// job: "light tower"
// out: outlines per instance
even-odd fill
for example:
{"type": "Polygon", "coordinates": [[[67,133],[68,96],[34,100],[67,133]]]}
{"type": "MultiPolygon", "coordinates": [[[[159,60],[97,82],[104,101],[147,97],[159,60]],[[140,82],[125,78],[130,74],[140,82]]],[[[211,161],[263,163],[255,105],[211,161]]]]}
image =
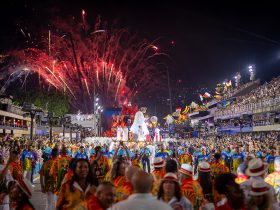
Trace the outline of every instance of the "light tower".
{"type": "Polygon", "coordinates": [[[255,66],[253,65],[251,65],[247,68],[249,68],[250,76],[250,81],[254,81],[255,79],[255,66]]]}

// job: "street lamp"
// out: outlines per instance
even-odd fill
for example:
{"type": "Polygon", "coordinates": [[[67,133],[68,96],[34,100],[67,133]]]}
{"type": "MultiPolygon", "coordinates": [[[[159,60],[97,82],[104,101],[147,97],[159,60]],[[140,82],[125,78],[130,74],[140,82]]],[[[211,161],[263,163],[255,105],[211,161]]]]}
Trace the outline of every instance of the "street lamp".
{"type": "Polygon", "coordinates": [[[46,118],[48,119],[49,124],[50,128],[49,133],[50,137],[50,141],[52,144],[52,135],[53,121],[54,123],[53,119],[57,119],[60,117],[55,117],[53,112],[48,112],[48,114],[46,118]]]}
{"type": "Polygon", "coordinates": [[[30,135],[30,140],[33,140],[33,131],[34,123],[34,119],[36,115],[36,113],[43,112],[42,109],[38,108],[34,108],[34,105],[29,103],[24,102],[22,110],[23,111],[29,112],[31,119],[30,135]]]}

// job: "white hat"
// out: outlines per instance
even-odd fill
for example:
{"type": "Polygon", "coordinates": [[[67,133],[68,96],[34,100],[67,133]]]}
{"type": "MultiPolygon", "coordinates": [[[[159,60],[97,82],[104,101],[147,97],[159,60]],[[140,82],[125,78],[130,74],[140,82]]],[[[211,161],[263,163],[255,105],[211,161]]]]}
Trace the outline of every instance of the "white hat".
{"type": "Polygon", "coordinates": [[[248,163],[248,167],[245,172],[247,176],[253,177],[263,175],[266,171],[268,167],[268,165],[263,162],[260,158],[253,158],[255,159],[251,159],[248,163]]]}
{"type": "Polygon", "coordinates": [[[187,164],[182,164],[180,170],[179,168],[179,172],[180,172],[187,175],[192,176],[193,174],[193,169],[191,165],[187,164]]]}
{"type": "Polygon", "coordinates": [[[266,183],[262,180],[254,180],[252,183],[251,189],[249,193],[251,194],[249,195],[253,195],[257,196],[266,194],[269,190],[269,189],[266,183]]]}
{"type": "Polygon", "coordinates": [[[169,173],[171,172],[167,173],[166,173],[163,178],[162,181],[171,181],[178,182],[178,179],[176,174],[174,173],[169,173]]]}
{"type": "Polygon", "coordinates": [[[210,168],[210,164],[208,162],[204,161],[203,161],[199,163],[198,170],[202,172],[210,172],[211,171],[210,168]]]}
{"type": "Polygon", "coordinates": [[[249,154],[248,154],[246,158],[247,160],[251,160],[251,159],[255,158],[255,155],[251,153],[249,154]]]}
{"type": "Polygon", "coordinates": [[[165,166],[165,162],[164,162],[163,158],[159,157],[156,157],[154,160],[154,164],[153,164],[155,168],[160,168],[165,166]]]}

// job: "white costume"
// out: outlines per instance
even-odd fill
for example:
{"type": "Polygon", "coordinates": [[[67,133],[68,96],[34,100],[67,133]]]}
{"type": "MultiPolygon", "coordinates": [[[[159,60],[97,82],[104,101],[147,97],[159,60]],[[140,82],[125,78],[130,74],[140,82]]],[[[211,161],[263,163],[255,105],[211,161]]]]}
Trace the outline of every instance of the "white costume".
{"type": "Polygon", "coordinates": [[[147,126],[145,122],[145,118],[143,113],[140,111],[138,111],[135,115],[133,124],[132,125],[130,129],[130,130],[133,134],[137,134],[138,136],[139,132],[139,126],[141,126],[141,131],[142,129],[141,133],[145,136],[149,134],[149,132],[147,126]]]}
{"type": "Polygon", "coordinates": [[[123,130],[123,141],[128,141],[128,129],[129,128],[125,127],[121,130],[123,130]]]}
{"type": "Polygon", "coordinates": [[[119,141],[123,140],[123,129],[121,127],[117,127],[117,141],[119,141]]]}
{"type": "Polygon", "coordinates": [[[160,129],[159,128],[155,128],[155,132],[154,141],[157,142],[161,142],[162,140],[160,133],[160,129]]]}

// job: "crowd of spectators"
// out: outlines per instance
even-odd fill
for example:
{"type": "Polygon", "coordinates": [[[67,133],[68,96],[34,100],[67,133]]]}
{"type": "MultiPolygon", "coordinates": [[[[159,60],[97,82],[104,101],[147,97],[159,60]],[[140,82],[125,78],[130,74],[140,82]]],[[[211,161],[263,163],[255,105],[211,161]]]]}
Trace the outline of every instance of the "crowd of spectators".
{"type": "Polygon", "coordinates": [[[32,191],[28,192],[25,179],[33,181],[32,176],[38,172],[36,168],[40,162],[45,162],[39,166],[42,192],[47,194],[47,201],[48,209],[75,209],[79,208],[88,209],[130,209],[140,207],[154,209],[177,209],[178,205],[182,209],[226,209],[225,204],[235,209],[269,206],[275,209],[279,205],[275,199],[274,186],[276,190],[278,185],[269,186],[266,182],[272,183],[271,178],[267,173],[279,173],[278,168],[274,168],[274,160],[280,167],[280,143],[280,132],[258,132],[234,135],[212,135],[205,138],[192,138],[160,142],[115,142],[114,146],[97,143],[82,143],[63,141],[55,138],[52,143],[47,138],[39,137],[31,141],[27,138],[14,138],[7,136],[0,140],[0,158],[3,162],[0,171],[0,181],[4,174],[8,177],[7,169],[11,171],[13,181],[5,180],[8,189],[1,189],[4,197],[11,200],[4,205],[16,205],[18,210],[22,205],[35,209],[29,201],[32,196],[32,191]],[[250,194],[255,188],[262,188],[267,187],[261,194],[256,193],[250,194]],[[264,200],[260,203],[253,195],[264,195],[264,200]],[[255,167],[260,167],[261,173],[255,173],[255,167]],[[260,177],[257,183],[249,177],[260,177]],[[250,157],[254,163],[249,162],[250,157]],[[53,196],[58,196],[56,201],[53,196]],[[264,180],[267,175],[268,179],[264,180]]]}
{"type": "Polygon", "coordinates": [[[236,100],[232,102],[228,105],[224,107],[222,107],[218,110],[217,110],[215,115],[220,116],[228,114],[235,114],[241,112],[251,111],[256,108],[260,108],[273,105],[274,103],[279,104],[280,100],[279,98],[280,96],[280,76],[276,77],[278,78],[274,78],[269,82],[264,84],[253,90],[249,93],[245,95],[238,97],[236,97],[236,100]]]}

